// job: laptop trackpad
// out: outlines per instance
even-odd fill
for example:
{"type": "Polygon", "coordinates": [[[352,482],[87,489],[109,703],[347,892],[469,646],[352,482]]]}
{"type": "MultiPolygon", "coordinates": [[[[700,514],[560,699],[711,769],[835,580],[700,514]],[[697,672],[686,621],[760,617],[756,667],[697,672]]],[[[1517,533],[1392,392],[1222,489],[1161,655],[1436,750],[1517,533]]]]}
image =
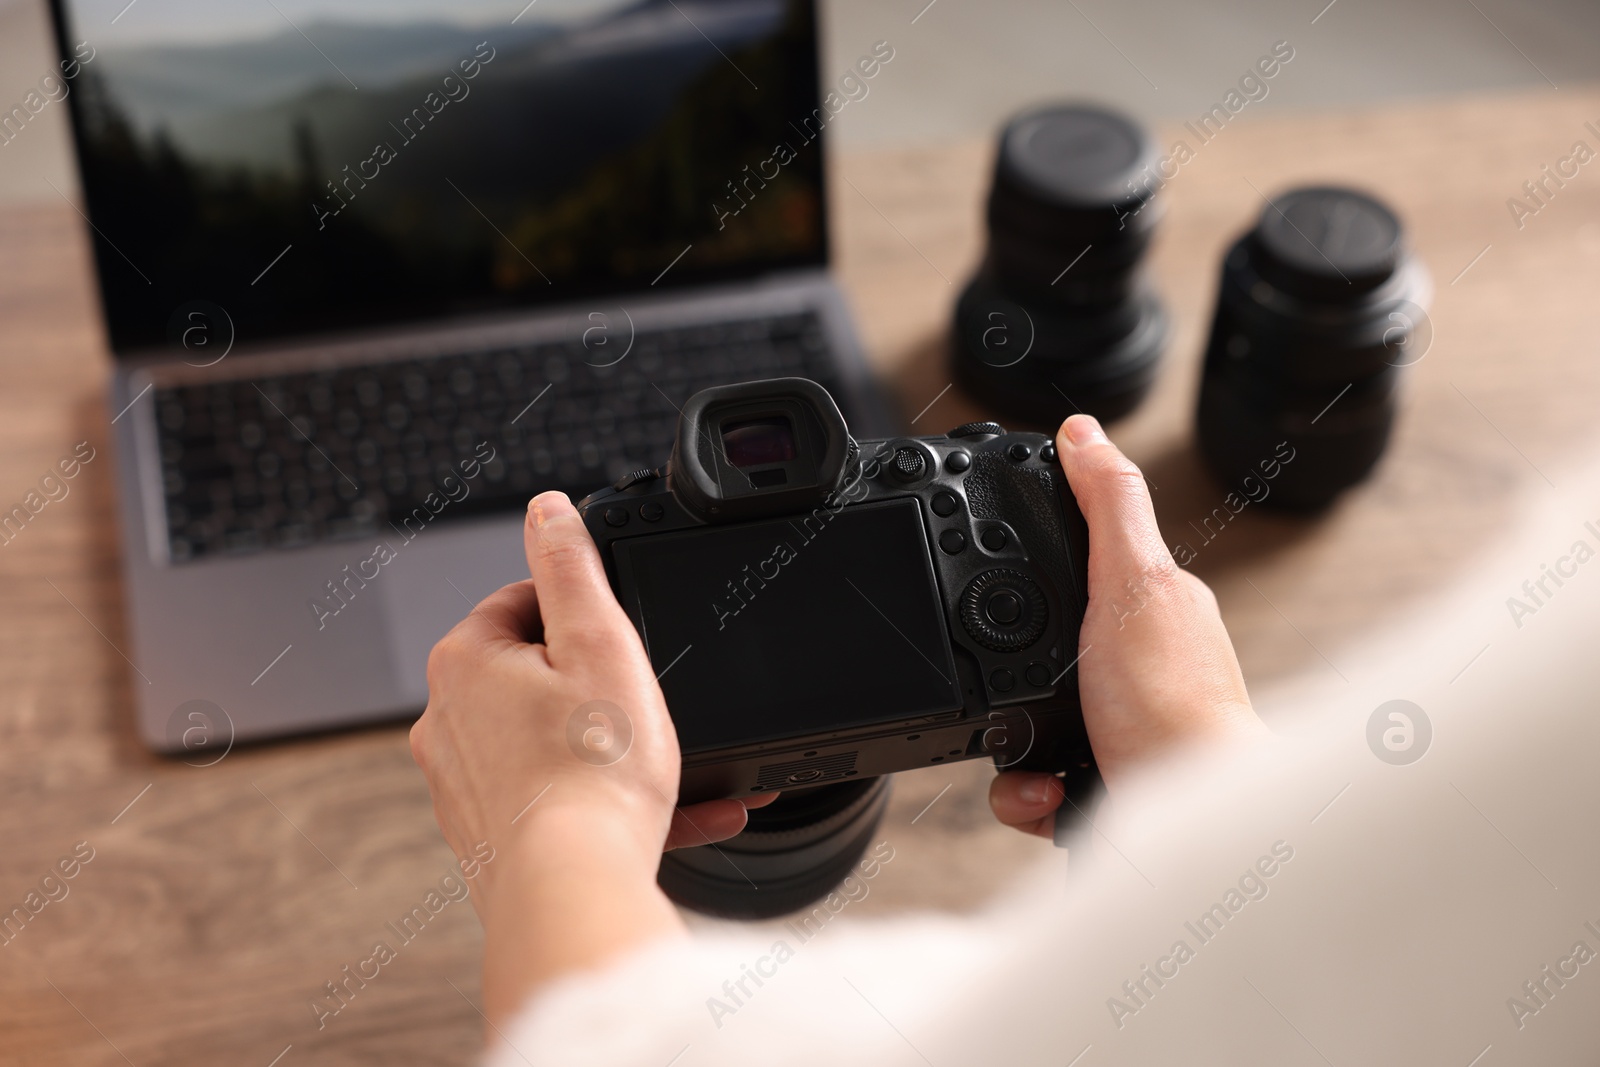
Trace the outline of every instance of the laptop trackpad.
{"type": "Polygon", "coordinates": [[[382,567],[390,647],[402,692],[419,706],[426,702],[426,662],[432,646],[483,598],[503,585],[529,577],[522,540],[523,514],[519,511],[506,518],[452,523],[446,528],[425,528],[406,541],[397,535],[387,540],[395,557],[382,567]]]}

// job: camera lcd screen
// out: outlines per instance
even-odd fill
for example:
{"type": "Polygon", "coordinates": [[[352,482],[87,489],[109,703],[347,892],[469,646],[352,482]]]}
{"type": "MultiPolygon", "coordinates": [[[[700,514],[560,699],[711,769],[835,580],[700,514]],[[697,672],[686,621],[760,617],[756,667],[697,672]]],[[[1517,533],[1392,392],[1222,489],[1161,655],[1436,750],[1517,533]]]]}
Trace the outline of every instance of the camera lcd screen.
{"type": "Polygon", "coordinates": [[[614,546],[625,602],[637,615],[685,754],[957,710],[963,707],[926,533],[916,500],[897,500],[816,511],[808,515],[630,539],[614,546]]]}

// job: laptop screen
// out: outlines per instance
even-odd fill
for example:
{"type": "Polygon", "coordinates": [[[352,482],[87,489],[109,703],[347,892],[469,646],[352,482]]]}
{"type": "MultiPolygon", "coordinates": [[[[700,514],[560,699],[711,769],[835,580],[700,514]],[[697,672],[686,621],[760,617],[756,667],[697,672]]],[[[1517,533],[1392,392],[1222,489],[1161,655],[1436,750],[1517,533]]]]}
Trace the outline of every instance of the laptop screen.
{"type": "Polygon", "coordinates": [[[225,309],[241,341],[480,312],[506,311],[614,291],[693,284],[826,260],[814,9],[807,0],[299,0],[56,0],[64,56],[85,41],[93,52],[71,87],[75,134],[111,343],[119,351],[174,343],[186,309],[201,302],[225,309]]]}

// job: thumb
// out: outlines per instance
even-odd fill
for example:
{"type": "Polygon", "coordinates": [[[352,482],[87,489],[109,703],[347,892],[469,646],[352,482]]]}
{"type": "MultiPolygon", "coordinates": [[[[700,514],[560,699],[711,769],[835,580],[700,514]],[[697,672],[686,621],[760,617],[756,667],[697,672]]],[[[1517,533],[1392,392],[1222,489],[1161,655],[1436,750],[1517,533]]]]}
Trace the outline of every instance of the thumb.
{"type": "Polygon", "coordinates": [[[1089,579],[1091,590],[1118,588],[1127,580],[1173,577],[1177,566],[1161,536],[1146,483],[1139,469],[1110,442],[1096,419],[1078,413],[1064,421],[1055,437],[1061,465],[1088,527],[1090,544],[1089,579]]]}
{"type": "Polygon", "coordinates": [[[610,588],[599,553],[579,514],[566,494],[547,491],[530,501],[524,533],[526,555],[538,602],[546,643],[554,663],[566,648],[583,655],[615,652],[637,640],[631,623],[610,588]]]}

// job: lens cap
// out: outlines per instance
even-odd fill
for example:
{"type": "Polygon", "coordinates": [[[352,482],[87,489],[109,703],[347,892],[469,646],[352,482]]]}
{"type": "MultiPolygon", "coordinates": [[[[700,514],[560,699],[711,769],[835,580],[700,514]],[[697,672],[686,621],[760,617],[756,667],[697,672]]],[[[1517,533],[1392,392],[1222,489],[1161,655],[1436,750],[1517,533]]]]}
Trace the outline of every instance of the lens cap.
{"type": "Polygon", "coordinates": [[[1029,112],[1012,120],[1002,133],[989,209],[990,226],[1025,236],[1045,235],[1051,239],[1089,243],[1109,241],[1119,233],[1126,239],[1130,212],[1138,221],[1138,232],[1154,224],[1153,214],[1138,211],[1155,193],[1158,155],[1154,144],[1136,124],[1117,113],[1089,105],[1060,105],[1029,112]]]}
{"type": "Polygon", "coordinates": [[[1265,282],[1290,294],[1317,301],[1338,302],[1354,299],[1382,285],[1393,276],[1404,254],[1402,225],[1396,216],[1381,202],[1356,190],[1334,187],[1305,187],[1280,195],[1264,209],[1249,241],[1255,268],[1265,282]]]}

